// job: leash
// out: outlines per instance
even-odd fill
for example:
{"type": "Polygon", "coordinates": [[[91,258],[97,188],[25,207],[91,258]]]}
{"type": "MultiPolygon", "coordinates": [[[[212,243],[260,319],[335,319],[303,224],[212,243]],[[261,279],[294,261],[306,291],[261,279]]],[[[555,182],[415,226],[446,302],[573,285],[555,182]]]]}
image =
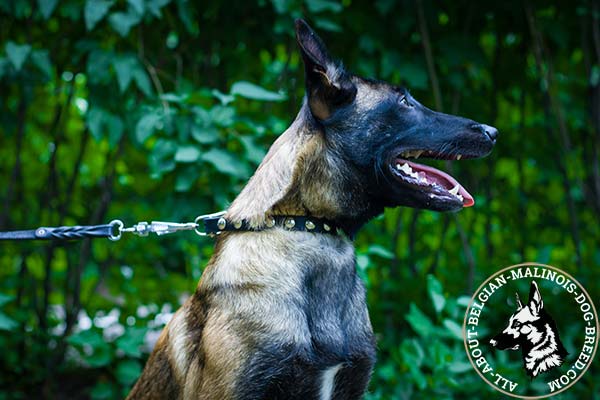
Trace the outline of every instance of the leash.
{"type": "Polygon", "coordinates": [[[233,231],[261,231],[279,226],[291,231],[302,231],[315,233],[340,234],[343,230],[330,220],[305,216],[278,216],[268,217],[264,227],[254,228],[245,220],[237,221],[231,221],[224,218],[225,210],[216,213],[201,215],[192,222],[182,223],[158,221],[147,222],[143,221],[126,228],[123,222],[117,219],[107,224],[79,226],[41,227],[30,230],[24,230],[0,232],[0,240],[71,240],[87,238],[107,238],[113,241],[117,241],[121,239],[123,233],[130,233],[142,237],[147,237],[151,232],[159,236],[181,231],[192,230],[198,235],[214,237],[222,232],[233,231]]]}

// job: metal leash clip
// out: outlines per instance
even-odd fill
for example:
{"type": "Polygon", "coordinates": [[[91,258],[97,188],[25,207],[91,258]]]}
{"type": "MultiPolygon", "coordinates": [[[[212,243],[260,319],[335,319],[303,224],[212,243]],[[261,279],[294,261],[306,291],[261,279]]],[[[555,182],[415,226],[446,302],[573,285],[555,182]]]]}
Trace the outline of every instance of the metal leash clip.
{"type": "Polygon", "coordinates": [[[123,232],[132,233],[141,237],[147,237],[150,232],[160,236],[180,231],[193,230],[200,236],[214,236],[215,234],[211,233],[207,233],[200,230],[201,226],[200,222],[202,222],[208,218],[218,217],[224,215],[226,211],[221,211],[216,213],[202,215],[197,217],[194,222],[181,223],[158,221],[153,221],[149,223],[145,221],[139,222],[131,227],[124,228],[124,223],[120,220],[114,220],[109,223],[113,228],[113,232],[109,237],[110,240],[117,241],[121,238],[123,232]]]}
{"type": "Polygon", "coordinates": [[[122,232],[130,232],[136,235],[144,237],[148,236],[149,233],[154,233],[159,236],[180,231],[187,230],[194,230],[196,227],[196,223],[191,222],[189,223],[179,223],[159,221],[153,221],[150,223],[145,222],[147,221],[143,221],[136,224],[132,227],[122,229],[122,232]]]}

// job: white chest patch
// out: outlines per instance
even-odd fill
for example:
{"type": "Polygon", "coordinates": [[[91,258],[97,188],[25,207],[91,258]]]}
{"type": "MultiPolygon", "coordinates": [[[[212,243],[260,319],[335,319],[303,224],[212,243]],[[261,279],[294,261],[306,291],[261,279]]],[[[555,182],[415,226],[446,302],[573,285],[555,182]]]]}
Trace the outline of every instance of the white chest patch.
{"type": "Polygon", "coordinates": [[[322,379],[320,393],[320,400],[330,400],[334,391],[335,387],[335,377],[337,373],[341,368],[343,364],[339,363],[341,364],[336,365],[325,370],[322,375],[322,379]]]}

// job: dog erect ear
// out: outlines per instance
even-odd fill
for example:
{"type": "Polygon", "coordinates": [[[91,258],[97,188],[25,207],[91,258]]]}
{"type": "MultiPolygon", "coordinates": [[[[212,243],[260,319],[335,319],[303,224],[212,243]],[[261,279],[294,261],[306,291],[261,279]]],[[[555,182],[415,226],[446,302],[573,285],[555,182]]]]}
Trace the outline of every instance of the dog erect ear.
{"type": "Polygon", "coordinates": [[[523,307],[523,305],[519,297],[518,293],[515,293],[516,297],[517,311],[521,310],[523,307]]]}
{"type": "Polygon", "coordinates": [[[357,89],[341,65],[337,64],[330,56],[323,42],[305,21],[298,18],[295,22],[296,30],[296,37],[299,44],[305,67],[306,88],[309,106],[312,113],[319,120],[327,119],[337,108],[351,102],[355,97],[357,89]]]}
{"type": "Polygon", "coordinates": [[[535,281],[532,281],[530,289],[528,306],[534,316],[537,316],[543,307],[543,301],[537,285],[535,281]]]}

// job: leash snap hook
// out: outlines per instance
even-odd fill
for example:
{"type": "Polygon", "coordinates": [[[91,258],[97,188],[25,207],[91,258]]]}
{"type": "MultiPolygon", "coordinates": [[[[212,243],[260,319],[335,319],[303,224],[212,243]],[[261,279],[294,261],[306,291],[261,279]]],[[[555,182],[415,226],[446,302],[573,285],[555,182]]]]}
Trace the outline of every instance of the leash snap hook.
{"type": "Polygon", "coordinates": [[[176,232],[184,230],[197,230],[197,222],[182,223],[178,223],[158,221],[152,221],[148,228],[148,230],[155,233],[159,236],[176,232]]]}

